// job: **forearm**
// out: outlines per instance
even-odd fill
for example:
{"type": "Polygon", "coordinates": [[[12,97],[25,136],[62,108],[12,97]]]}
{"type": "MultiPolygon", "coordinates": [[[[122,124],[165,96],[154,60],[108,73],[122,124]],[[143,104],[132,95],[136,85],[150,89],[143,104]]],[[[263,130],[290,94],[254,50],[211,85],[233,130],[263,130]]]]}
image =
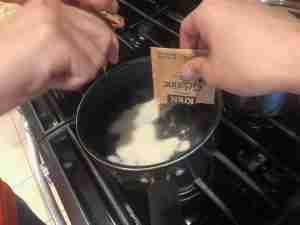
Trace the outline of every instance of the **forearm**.
{"type": "Polygon", "coordinates": [[[283,88],[288,92],[295,94],[300,94],[300,44],[299,40],[300,36],[300,32],[295,31],[291,35],[291,39],[287,40],[285,46],[286,50],[286,54],[282,54],[281,57],[282,55],[281,67],[279,67],[279,73],[280,71],[282,75],[285,82],[284,84],[283,82],[283,88]],[[282,70],[281,72],[280,70],[281,68],[282,70]]]}

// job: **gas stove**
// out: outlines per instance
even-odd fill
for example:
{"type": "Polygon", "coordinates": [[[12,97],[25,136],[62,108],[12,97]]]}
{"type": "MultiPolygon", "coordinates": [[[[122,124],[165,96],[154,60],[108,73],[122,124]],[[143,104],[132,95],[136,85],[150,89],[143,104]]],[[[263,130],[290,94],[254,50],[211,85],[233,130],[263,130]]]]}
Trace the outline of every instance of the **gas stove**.
{"type": "MultiPolygon", "coordinates": [[[[277,225],[297,224],[300,219],[300,137],[300,117],[297,113],[300,107],[296,96],[290,96],[289,102],[284,109],[278,116],[270,118],[250,118],[242,116],[225,109],[221,122],[215,133],[209,141],[209,150],[201,158],[197,155],[192,159],[197,166],[192,178],[180,167],[176,172],[176,181],[179,185],[178,197],[186,225],[250,225],[254,224],[277,225]]],[[[133,190],[127,190],[112,177],[100,168],[87,154],[80,145],[75,130],[75,117],[76,109],[86,88],[80,91],[72,92],[52,90],[41,96],[35,98],[21,107],[22,112],[28,122],[30,133],[41,156],[43,164],[46,169],[49,182],[53,183],[63,203],[65,209],[73,225],[150,225],[147,194],[139,189],[133,190]]],[[[180,22],[198,3],[191,0],[184,1],[128,0],[120,0],[120,14],[126,18],[126,27],[117,31],[120,42],[120,63],[139,57],[149,55],[149,46],[178,47],[178,42],[180,22]]]]}

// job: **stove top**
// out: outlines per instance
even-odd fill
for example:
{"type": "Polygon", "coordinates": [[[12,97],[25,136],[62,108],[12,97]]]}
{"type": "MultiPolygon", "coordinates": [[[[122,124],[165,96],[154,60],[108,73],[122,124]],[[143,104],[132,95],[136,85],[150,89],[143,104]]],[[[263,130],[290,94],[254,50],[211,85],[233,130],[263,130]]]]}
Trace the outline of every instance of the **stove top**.
{"type": "MultiPolygon", "coordinates": [[[[218,225],[238,225],[259,224],[274,225],[297,224],[300,219],[300,150],[300,117],[297,113],[300,107],[296,96],[290,96],[290,102],[279,116],[271,118],[248,118],[232,113],[225,109],[221,122],[215,133],[209,141],[208,150],[195,155],[192,159],[195,172],[192,177],[182,168],[176,168],[176,181],[180,186],[178,194],[181,209],[186,225],[218,225]]],[[[70,92],[54,90],[34,99],[22,106],[22,110],[41,149],[41,154],[50,172],[50,177],[59,193],[68,214],[73,224],[84,225],[92,224],[141,225],[150,225],[147,194],[140,189],[130,190],[126,189],[102,169],[87,154],[80,145],[75,130],[74,118],[77,107],[86,87],[80,91],[70,92]]],[[[149,46],[178,47],[178,34],[181,20],[198,2],[190,0],[186,1],[126,0],[120,0],[120,14],[126,18],[126,27],[118,31],[120,45],[121,63],[134,58],[149,55],[149,46]]]]}

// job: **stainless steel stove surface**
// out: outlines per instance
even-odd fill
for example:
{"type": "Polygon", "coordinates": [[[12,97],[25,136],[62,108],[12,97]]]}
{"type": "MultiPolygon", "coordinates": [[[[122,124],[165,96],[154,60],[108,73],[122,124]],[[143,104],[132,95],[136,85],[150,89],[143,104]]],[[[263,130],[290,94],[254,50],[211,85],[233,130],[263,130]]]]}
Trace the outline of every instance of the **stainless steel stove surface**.
{"type": "MultiPolygon", "coordinates": [[[[290,96],[290,102],[279,116],[271,118],[248,118],[237,115],[225,110],[221,123],[208,144],[208,150],[196,155],[191,159],[197,167],[193,176],[183,170],[178,169],[176,180],[180,187],[178,194],[186,225],[229,225],[233,224],[247,225],[254,224],[277,225],[298,224],[300,220],[300,118],[296,113],[300,108],[295,96],[290,96]]],[[[72,223],[80,225],[96,224],[137,225],[150,225],[147,194],[140,190],[126,190],[113,178],[102,170],[87,154],[80,145],[75,131],[74,118],[77,106],[85,89],[77,92],[66,92],[54,90],[32,100],[21,108],[24,115],[29,124],[30,130],[45,164],[49,171],[49,178],[55,186],[61,198],[72,223]]],[[[184,4],[180,1],[130,0],[121,0],[120,13],[126,18],[127,26],[118,32],[121,45],[121,63],[130,59],[148,55],[150,46],[178,47],[178,35],[181,19],[197,4],[190,0],[184,4]]]]}

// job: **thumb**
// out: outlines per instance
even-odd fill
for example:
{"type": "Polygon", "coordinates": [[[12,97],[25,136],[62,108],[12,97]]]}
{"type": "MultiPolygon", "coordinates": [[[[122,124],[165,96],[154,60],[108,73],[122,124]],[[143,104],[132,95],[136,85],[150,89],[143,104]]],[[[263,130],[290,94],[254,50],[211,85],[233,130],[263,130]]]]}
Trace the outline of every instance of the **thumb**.
{"type": "Polygon", "coordinates": [[[209,72],[209,63],[207,58],[205,57],[195,57],[186,63],[183,67],[182,74],[182,78],[186,80],[196,80],[200,78],[205,79],[203,80],[207,81],[206,77],[208,76],[209,72]]]}

